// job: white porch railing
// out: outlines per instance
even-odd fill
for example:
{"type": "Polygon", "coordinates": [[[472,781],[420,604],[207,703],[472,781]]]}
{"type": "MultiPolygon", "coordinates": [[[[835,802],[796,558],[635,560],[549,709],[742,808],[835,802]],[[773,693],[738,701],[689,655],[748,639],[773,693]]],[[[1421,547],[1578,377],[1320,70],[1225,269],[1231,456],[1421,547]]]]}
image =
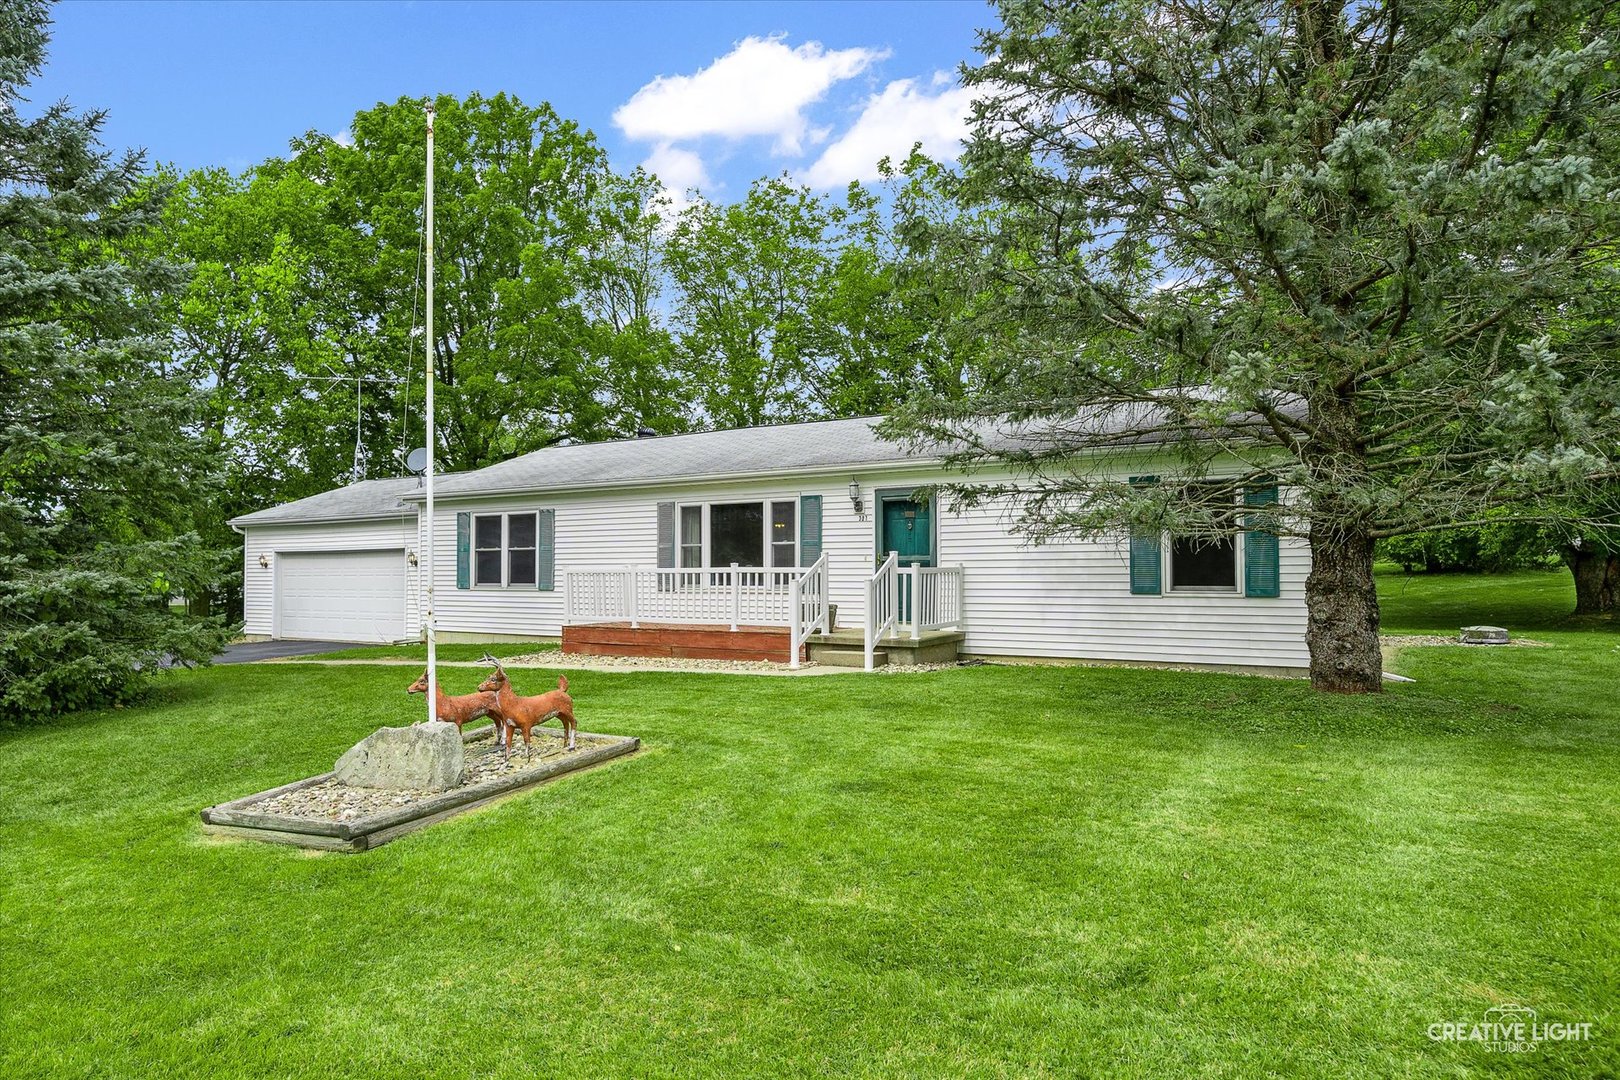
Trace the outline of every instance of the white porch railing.
{"type": "Polygon", "coordinates": [[[911,638],[916,639],[925,631],[961,626],[964,603],[965,579],[964,568],[959,565],[952,567],[914,566],[902,569],[901,573],[909,577],[910,614],[911,638]]]}
{"type": "MultiPolygon", "coordinates": [[[[736,630],[743,625],[786,626],[790,632],[790,666],[797,668],[802,648],[810,634],[830,631],[830,576],[825,553],[810,568],[706,567],[667,569],[628,566],[578,569],[563,574],[566,623],[625,622],[637,629],[642,623],[721,624],[736,630]]],[[[964,567],[898,566],[898,554],[892,551],[864,586],[864,660],[867,671],[874,667],[874,651],[883,639],[908,634],[914,640],[930,630],[964,626],[964,567]]]]}
{"type": "Polygon", "coordinates": [[[568,623],[626,621],[634,628],[645,622],[728,624],[733,631],[742,625],[791,626],[797,582],[811,570],[795,568],[742,567],[734,564],[728,567],[699,567],[671,569],[629,567],[571,570],[565,576],[565,616],[568,623]]]}
{"type": "Polygon", "coordinates": [[[790,668],[797,669],[800,665],[800,652],[807,635],[818,631],[827,632],[829,628],[829,585],[827,556],[824,552],[814,565],[805,571],[792,586],[792,599],[790,629],[790,668]]]}
{"type": "Polygon", "coordinates": [[[898,553],[892,551],[866,584],[866,618],[864,642],[865,666],[867,671],[873,670],[875,649],[886,632],[899,637],[901,627],[908,627],[911,640],[917,640],[923,632],[951,627],[962,628],[965,603],[965,573],[963,567],[898,566],[898,553]]]}
{"type": "Polygon", "coordinates": [[[864,669],[870,672],[874,667],[874,651],[876,643],[886,631],[892,633],[896,624],[899,605],[898,576],[898,553],[892,550],[866,584],[865,608],[864,669]]]}

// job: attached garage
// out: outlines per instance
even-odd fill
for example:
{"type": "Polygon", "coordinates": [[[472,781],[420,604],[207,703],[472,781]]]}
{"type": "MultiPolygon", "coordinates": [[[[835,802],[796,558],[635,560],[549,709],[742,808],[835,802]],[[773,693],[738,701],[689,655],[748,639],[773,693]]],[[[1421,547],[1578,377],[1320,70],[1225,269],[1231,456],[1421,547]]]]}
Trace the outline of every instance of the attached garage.
{"type": "Polygon", "coordinates": [[[275,585],[273,638],[389,643],[406,637],[406,551],[401,548],[372,551],[312,552],[283,553],[279,557],[275,585]]]}
{"type": "Polygon", "coordinates": [[[399,498],[418,489],[415,477],[368,481],[238,518],[230,522],[243,536],[244,634],[259,638],[381,643],[413,639],[419,632],[416,599],[417,514],[399,498]]]}

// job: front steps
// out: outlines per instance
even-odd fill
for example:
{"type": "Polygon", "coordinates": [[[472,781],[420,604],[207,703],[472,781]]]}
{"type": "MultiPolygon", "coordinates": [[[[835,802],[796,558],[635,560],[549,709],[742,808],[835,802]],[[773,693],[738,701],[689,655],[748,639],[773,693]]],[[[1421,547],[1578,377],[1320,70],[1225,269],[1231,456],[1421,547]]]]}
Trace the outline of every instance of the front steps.
{"type": "MultiPolygon", "coordinates": [[[[964,632],[936,630],[922,633],[915,641],[907,634],[881,639],[874,650],[873,665],[909,666],[921,664],[953,663],[957,658],[959,647],[965,636],[964,632]]],[[[864,668],[864,633],[859,630],[838,630],[828,634],[811,634],[806,641],[809,660],[820,665],[864,668]]]]}

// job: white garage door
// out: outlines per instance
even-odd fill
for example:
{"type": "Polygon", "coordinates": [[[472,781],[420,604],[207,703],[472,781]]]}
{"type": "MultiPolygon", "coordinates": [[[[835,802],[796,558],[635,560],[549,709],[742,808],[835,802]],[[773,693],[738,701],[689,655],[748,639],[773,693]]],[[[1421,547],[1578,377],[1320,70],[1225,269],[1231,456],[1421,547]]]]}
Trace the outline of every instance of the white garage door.
{"type": "Polygon", "coordinates": [[[277,560],[275,638],[370,642],[392,642],[404,637],[406,585],[404,549],[374,551],[282,553],[277,560]]]}

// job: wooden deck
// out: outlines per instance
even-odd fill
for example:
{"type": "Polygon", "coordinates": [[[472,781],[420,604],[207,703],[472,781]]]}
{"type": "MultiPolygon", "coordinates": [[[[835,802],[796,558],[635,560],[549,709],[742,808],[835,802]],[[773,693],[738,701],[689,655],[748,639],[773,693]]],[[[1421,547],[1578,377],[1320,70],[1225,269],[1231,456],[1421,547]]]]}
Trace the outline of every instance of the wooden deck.
{"type": "Polygon", "coordinates": [[[788,628],[781,626],[741,625],[735,632],[726,624],[643,623],[633,628],[627,621],[568,625],[562,630],[562,651],[569,654],[728,660],[762,660],[787,663],[791,640],[788,628]]]}

